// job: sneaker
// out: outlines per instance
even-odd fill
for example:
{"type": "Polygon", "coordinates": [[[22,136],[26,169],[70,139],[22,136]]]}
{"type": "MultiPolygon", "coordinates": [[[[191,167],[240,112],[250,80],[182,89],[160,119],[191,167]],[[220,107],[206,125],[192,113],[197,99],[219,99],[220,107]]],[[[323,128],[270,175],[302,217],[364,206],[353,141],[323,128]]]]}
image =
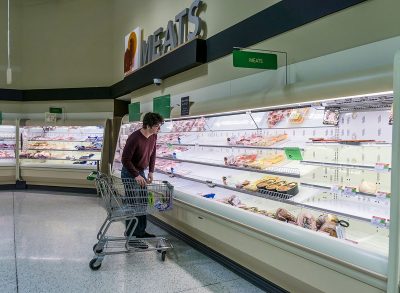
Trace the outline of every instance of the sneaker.
{"type": "Polygon", "coordinates": [[[141,240],[131,240],[128,242],[128,246],[134,248],[144,249],[148,249],[148,247],[149,247],[147,243],[141,240]]]}
{"type": "Polygon", "coordinates": [[[152,238],[156,237],[156,235],[145,232],[143,235],[137,236],[135,237],[138,238],[152,238]]]}

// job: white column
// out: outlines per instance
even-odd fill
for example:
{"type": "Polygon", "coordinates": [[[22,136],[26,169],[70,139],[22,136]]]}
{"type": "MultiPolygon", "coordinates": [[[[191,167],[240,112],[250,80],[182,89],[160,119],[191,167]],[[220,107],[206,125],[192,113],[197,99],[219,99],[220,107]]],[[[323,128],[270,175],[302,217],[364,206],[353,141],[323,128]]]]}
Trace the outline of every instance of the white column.
{"type": "Polygon", "coordinates": [[[400,143],[400,51],[398,51],[395,56],[394,60],[393,79],[394,96],[393,117],[392,146],[391,193],[392,191],[390,211],[390,228],[389,251],[388,274],[388,283],[387,292],[392,293],[398,292],[399,276],[399,253],[400,249],[399,232],[399,223],[400,201],[399,197],[400,195],[400,149],[399,151],[400,143]]]}

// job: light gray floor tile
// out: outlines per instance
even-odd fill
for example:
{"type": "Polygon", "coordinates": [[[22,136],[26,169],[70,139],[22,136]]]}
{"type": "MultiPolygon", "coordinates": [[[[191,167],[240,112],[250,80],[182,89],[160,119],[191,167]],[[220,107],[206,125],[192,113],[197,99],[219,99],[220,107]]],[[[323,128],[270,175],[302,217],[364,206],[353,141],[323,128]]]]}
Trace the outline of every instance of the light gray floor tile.
{"type": "Polygon", "coordinates": [[[0,276],[1,292],[16,292],[17,290],[16,272],[15,263],[14,240],[14,233],[13,210],[13,194],[10,192],[5,192],[1,191],[0,194],[0,235],[1,233],[0,242],[0,276]]]}
{"type": "Polygon", "coordinates": [[[15,269],[15,260],[13,256],[10,260],[10,258],[5,258],[1,256],[0,257],[0,291],[3,293],[13,293],[17,292],[16,272],[15,269]]]}
{"type": "MultiPolygon", "coordinates": [[[[190,247],[161,229],[149,223],[147,231],[159,235],[164,235],[175,245],[173,250],[168,251],[166,261],[162,262],[159,253],[152,251],[130,254],[113,255],[105,257],[99,271],[91,271],[88,265],[93,256],[92,246],[96,243],[96,235],[99,228],[106,216],[105,210],[100,206],[101,200],[93,197],[66,196],[35,192],[17,192],[15,196],[15,211],[18,283],[19,292],[175,292],[179,292],[197,289],[208,288],[212,289],[220,283],[223,287],[214,288],[223,290],[229,287],[230,282],[238,279],[238,276],[206,256],[190,247]]],[[[121,223],[116,223],[110,231],[115,235],[122,236],[125,226],[121,223]]]]}

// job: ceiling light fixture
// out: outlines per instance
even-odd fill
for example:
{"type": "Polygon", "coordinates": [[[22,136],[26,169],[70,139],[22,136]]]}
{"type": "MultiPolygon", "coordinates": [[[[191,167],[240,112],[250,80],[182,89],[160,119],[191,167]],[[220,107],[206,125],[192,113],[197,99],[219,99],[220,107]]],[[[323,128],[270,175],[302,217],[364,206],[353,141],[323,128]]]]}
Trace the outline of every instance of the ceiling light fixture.
{"type": "Polygon", "coordinates": [[[7,1],[8,5],[8,18],[7,40],[7,44],[8,60],[8,64],[6,72],[6,82],[7,84],[11,84],[12,82],[12,72],[10,64],[10,0],[7,1]]]}

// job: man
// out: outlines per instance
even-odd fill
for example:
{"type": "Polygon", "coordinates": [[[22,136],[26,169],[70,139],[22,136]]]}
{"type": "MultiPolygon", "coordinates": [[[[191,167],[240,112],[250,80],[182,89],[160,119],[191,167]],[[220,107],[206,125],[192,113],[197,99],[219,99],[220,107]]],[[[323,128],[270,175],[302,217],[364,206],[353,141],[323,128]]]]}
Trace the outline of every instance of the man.
{"type": "MultiPolygon", "coordinates": [[[[145,189],[146,184],[152,182],[156,156],[156,145],[157,135],[164,120],[160,114],[156,113],[147,113],[143,119],[143,127],[140,129],[132,133],[128,138],[122,154],[122,161],[123,167],[121,173],[121,177],[123,181],[127,179],[134,179],[138,185],[145,189]],[[148,166],[149,170],[147,180],[144,171],[148,166]]],[[[146,232],[147,220],[145,215],[137,216],[138,222],[136,227],[132,234],[132,230],[135,224],[135,221],[126,221],[126,235],[130,236],[131,234],[137,238],[144,238],[155,237],[155,235],[146,232]]]]}

